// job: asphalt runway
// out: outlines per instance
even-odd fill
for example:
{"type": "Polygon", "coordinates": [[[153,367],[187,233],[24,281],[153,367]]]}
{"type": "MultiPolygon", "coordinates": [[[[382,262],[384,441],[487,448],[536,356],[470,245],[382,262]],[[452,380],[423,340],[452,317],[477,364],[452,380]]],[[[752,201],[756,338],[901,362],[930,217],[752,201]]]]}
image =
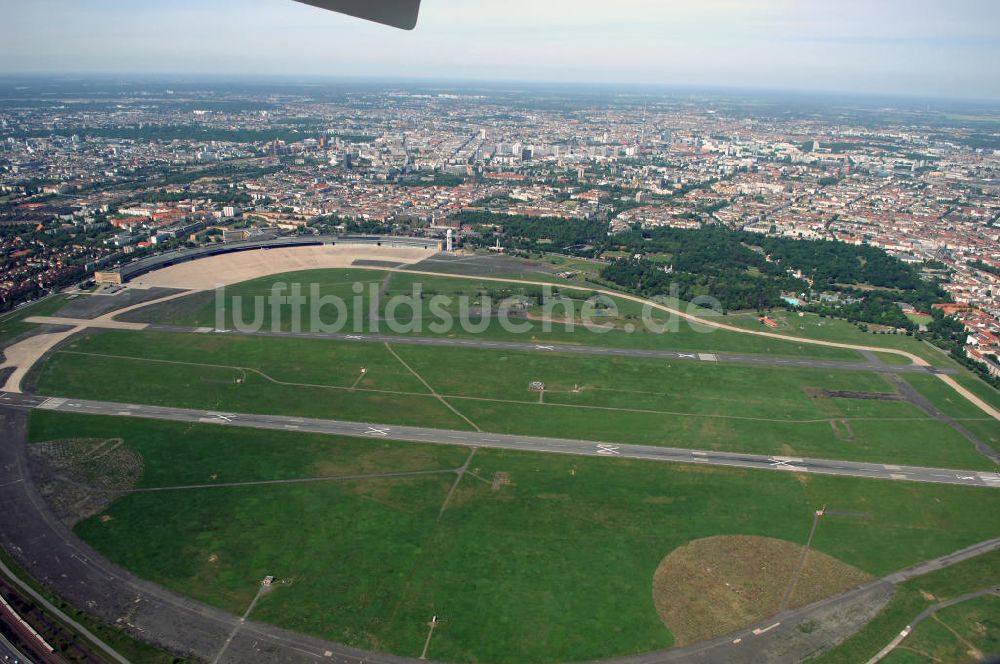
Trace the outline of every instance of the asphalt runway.
{"type": "Polygon", "coordinates": [[[59,325],[75,325],[98,328],[142,330],[175,333],[194,333],[287,338],[318,339],[364,343],[386,343],[406,345],[526,352],[557,353],[599,356],[702,362],[744,365],[858,371],[884,373],[916,373],[949,374],[956,373],[955,369],[915,365],[889,365],[872,358],[865,362],[858,362],[762,355],[689,351],[588,346],[541,342],[520,342],[465,338],[430,337],[373,333],[326,333],[310,332],[218,330],[208,327],[191,327],[160,324],[125,323],[111,320],[80,320],[72,318],[39,316],[26,319],[29,323],[59,325]]]}
{"type": "Polygon", "coordinates": [[[24,408],[172,421],[323,434],[531,452],[697,464],[784,472],[809,473],[897,481],[908,481],[982,487],[1000,488],[1000,473],[955,470],[837,460],[758,455],[593,441],[364,423],[296,417],[237,413],[61,398],[50,398],[33,395],[1,393],[0,404],[24,408]]]}
{"type": "MultiPolygon", "coordinates": [[[[376,334],[329,334],[264,331],[249,333],[235,331],[213,332],[217,334],[249,334],[255,336],[326,339],[364,343],[385,343],[424,346],[529,352],[576,354],[583,355],[703,362],[727,364],[862,371],[885,373],[911,372],[926,373],[955,373],[952,369],[913,365],[889,365],[879,362],[855,362],[774,356],[690,351],[607,347],[538,342],[517,342],[480,339],[465,339],[376,334]]],[[[184,329],[163,325],[150,325],[147,329],[161,331],[205,332],[205,329],[184,329]]]]}

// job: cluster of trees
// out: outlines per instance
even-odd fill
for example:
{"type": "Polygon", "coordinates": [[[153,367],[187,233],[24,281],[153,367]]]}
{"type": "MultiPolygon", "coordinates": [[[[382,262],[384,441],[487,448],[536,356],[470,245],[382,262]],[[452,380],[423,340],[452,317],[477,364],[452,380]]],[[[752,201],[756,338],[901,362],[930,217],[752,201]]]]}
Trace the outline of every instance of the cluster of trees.
{"type": "Polygon", "coordinates": [[[865,284],[878,287],[905,290],[916,290],[922,282],[919,273],[913,268],[878,248],[866,245],[855,245],[829,240],[802,240],[790,238],[743,234],[743,240],[759,245],[774,260],[785,266],[800,270],[813,281],[817,288],[832,287],[838,284],[865,284]]]}
{"type": "Polygon", "coordinates": [[[616,235],[609,240],[610,247],[631,254],[670,254],[675,272],[703,272],[716,273],[730,269],[746,270],[750,268],[772,276],[778,276],[784,274],[781,269],[767,261],[761,253],[753,250],[741,241],[741,235],[718,225],[712,225],[697,229],[658,228],[645,230],[633,229],[616,235]]]}
{"type": "Polygon", "coordinates": [[[979,270],[985,272],[998,276],[1000,276],[1000,268],[994,266],[990,264],[980,261],[970,261],[969,265],[974,268],[979,270]]]}
{"type": "Polygon", "coordinates": [[[869,292],[858,302],[852,302],[833,304],[828,304],[821,302],[813,302],[804,307],[806,311],[842,318],[855,323],[869,323],[905,329],[911,331],[915,326],[897,305],[895,299],[888,294],[877,292],[869,292]]]}
{"type": "Polygon", "coordinates": [[[371,235],[393,235],[394,227],[392,223],[373,220],[360,220],[334,215],[319,216],[310,221],[309,225],[325,231],[330,231],[339,226],[343,226],[344,232],[371,235]]]}
{"type": "MultiPolygon", "coordinates": [[[[593,256],[606,244],[609,225],[607,221],[537,217],[477,211],[463,211],[452,217],[465,224],[481,230],[487,226],[501,226],[504,245],[510,250],[521,251],[551,251],[583,256],[593,256]]],[[[493,233],[484,233],[477,237],[470,238],[465,241],[474,246],[491,246],[494,241],[493,233]]]]}
{"type": "MultiPolygon", "coordinates": [[[[504,245],[513,251],[549,251],[579,255],[597,255],[612,250],[640,258],[626,258],[609,264],[601,272],[602,279],[644,296],[675,294],[686,301],[707,294],[719,301],[724,310],[747,309],[764,310],[784,305],[782,292],[839,292],[845,296],[842,302],[811,302],[805,309],[854,321],[914,330],[915,326],[903,313],[897,302],[904,301],[924,311],[949,298],[936,281],[923,279],[918,269],[875,247],[832,241],[762,236],[758,234],[732,230],[720,225],[708,225],[698,229],[634,228],[609,238],[607,222],[540,218],[484,212],[463,212],[456,216],[461,222],[482,228],[489,225],[501,226],[504,245]],[[800,271],[802,279],[791,276],[790,271],[800,271]]],[[[493,233],[485,233],[468,241],[471,245],[487,246],[493,243],[493,233]]]]}
{"type": "Polygon", "coordinates": [[[624,259],[613,262],[602,270],[601,278],[647,297],[662,295],[675,295],[681,299],[689,301],[700,296],[710,296],[719,301],[725,311],[736,309],[765,309],[778,305],[781,301],[781,288],[771,279],[750,276],[745,272],[731,270],[695,272],[666,272],[663,264],[644,259],[624,259]]]}
{"type": "Polygon", "coordinates": [[[664,254],[670,257],[672,272],[663,270],[663,263],[640,258],[618,261],[604,269],[602,277],[618,285],[646,295],[664,294],[671,284],[679,287],[681,299],[707,294],[717,298],[725,309],[765,309],[783,305],[781,292],[836,291],[846,294],[845,303],[813,303],[806,308],[819,313],[841,316],[850,320],[910,329],[914,327],[896,304],[903,299],[922,309],[948,298],[936,283],[923,280],[916,269],[874,247],[849,245],[840,242],[771,237],[731,230],[717,224],[697,229],[634,229],[610,238],[607,247],[635,255],[664,254]],[[788,270],[799,270],[805,279],[792,277],[788,270]]]}
{"type": "Polygon", "coordinates": [[[663,263],[642,258],[617,261],[604,269],[601,276],[607,280],[648,296],[666,293],[671,284],[678,288],[681,299],[689,299],[701,295],[710,295],[718,300],[725,310],[738,309],[764,309],[780,305],[782,290],[804,290],[808,285],[789,276],[779,267],[741,241],[741,234],[714,225],[696,229],[659,228],[650,230],[634,229],[612,237],[612,248],[634,255],[663,254],[670,256],[672,271],[668,273],[663,263]]]}
{"type": "Polygon", "coordinates": [[[949,297],[936,281],[924,279],[918,269],[875,247],[824,240],[805,241],[786,238],[764,237],[755,240],[780,266],[799,270],[812,281],[814,290],[834,290],[866,300],[862,305],[846,309],[861,320],[881,324],[896,325],[885,320],[899,321],[897,326],[909,328],[911,324],[905,317],[896,314],[895,302],[906,301],[921,310],[929,309],[933,304],[948,301],[949,297]],[[883,309],[883,316],[875,317],[872,313],[877,305],[883,309]],[[872,287],[883,291],[871,291],[872,287]]]}

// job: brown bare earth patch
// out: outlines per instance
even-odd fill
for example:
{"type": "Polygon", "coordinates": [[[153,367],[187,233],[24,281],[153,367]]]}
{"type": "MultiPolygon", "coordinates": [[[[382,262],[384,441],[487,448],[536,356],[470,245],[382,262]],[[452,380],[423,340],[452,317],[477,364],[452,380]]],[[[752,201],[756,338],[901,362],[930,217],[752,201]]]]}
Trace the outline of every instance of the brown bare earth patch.
{"type": "Polygon", "coordinates": [[[842,417],[843,413],[835,401],[827,396],[822,389],[811,387],[803,387],[802,390],[812,401],[813,405],[823,414],[831,418],[837,418],[842,417]]]}
{"type": "Polygon", "coordinates": [[[536,495],[539,500],[556,501],[564,502],[570,500],[570,496],[568,494],[560,493],[544,493],[536,495]]]}
{"type": "Polygon", "coordinates": [[[836,438],[848,442],[853,442],[855,437],[853,429],[849,420],[845,419],[831,419],[830,424],[836,438]]]}
{"type": "Polygon", "coordinates": [[[510,473],[499,471],[494,473],[491,484],[492,491],[500,491],[502,488],[511,484],[510,473]]]}
{"type": "Polygon", "coordinates": [[[683,497],[669,496],[650,496],[643,499],[643,504],[662,505],[673,504],[679,500],[683,500],[683,497]]]}
{"type": "MultiPolygon", "coordinates": [[[[682,646],[728,633],[778,613],[785,593],[802,557],[802,545],[783,540],[751,536],[720,536],[696,540],[671,552],[659,565],[653,578],[653,600],[660,617],[675,636],[677,645],[682,646]]],[[[801,606],[844,591],[869,580],[869,575],[830,556],[809,550],[789,607],[801,606]]]]}
{"type": "Polygon", "coordinates": [[[789,608],[804,606],[867,582],[872,579],[871,575],[825,554],[813,550],[809,550],[789,602],[789,608]]]}
{"type": "Polygon", "coordinates": [[[121,438],[109,439],[73,439],[33,444],[28,447],[29,467],[40,492],[60,520],[69,526],[99,513],[118,497],[134,488],[143,474],[143,461],[141,456],[127,447],[121,438]]]}
{"type": "Polygon", "coordinates": [[[828,390],[824,389],[807,387],[803,389],[808,395],[814,398],[837,398],[867,400],[892,401],[904,401],[906,398],[899,394],[855,391],[835,390],[828,390]]]}

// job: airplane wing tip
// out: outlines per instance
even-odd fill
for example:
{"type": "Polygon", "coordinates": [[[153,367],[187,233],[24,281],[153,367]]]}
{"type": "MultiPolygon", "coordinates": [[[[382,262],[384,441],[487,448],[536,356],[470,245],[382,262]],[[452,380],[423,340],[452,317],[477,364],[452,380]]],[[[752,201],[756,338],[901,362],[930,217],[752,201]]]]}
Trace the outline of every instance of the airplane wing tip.
{"type": "Polygon", "coordinates": [[[408,31],[415,29],[418,19],[421,0],[295,0],[302,3],[408,31]]]}

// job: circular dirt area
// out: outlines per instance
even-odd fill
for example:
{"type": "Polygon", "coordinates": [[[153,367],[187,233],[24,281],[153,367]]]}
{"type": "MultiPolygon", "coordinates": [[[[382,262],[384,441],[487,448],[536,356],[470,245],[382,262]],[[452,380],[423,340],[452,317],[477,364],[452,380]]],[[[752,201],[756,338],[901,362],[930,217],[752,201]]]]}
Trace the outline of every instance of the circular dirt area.
{"type": "Polygon", "coordinates": [[[653,578],[653,599],[659,615],[681,646],[728,633],[778,613],[788,593],[788,608],[802,606],[849,589],[871,579],[868,574],[825,554],[810,550],[789,541],[755,536],[719,536],[696,540],[671,552],[660,564],[653,578]]]}

